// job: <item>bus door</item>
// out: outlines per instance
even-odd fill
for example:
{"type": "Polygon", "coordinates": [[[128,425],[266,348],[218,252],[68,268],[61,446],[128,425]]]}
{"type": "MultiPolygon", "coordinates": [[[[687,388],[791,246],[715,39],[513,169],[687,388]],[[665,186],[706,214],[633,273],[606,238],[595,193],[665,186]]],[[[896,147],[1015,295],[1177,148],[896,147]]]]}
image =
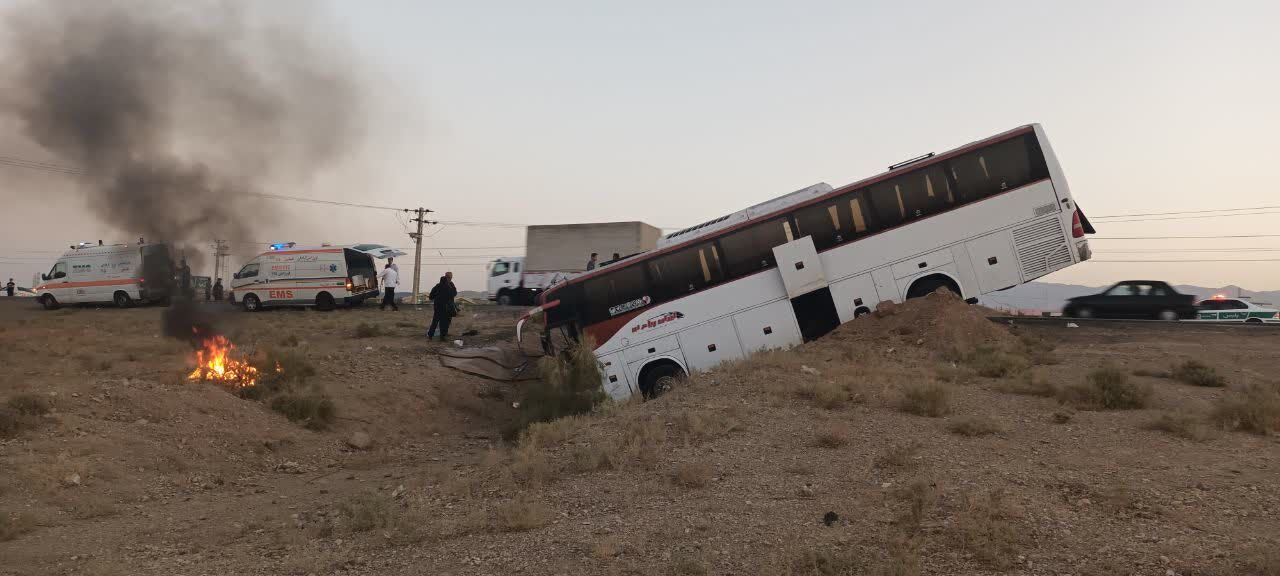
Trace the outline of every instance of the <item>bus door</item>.
{"type": "Polygon", "coordinates": [[[838,326],[840,322],[838,312],[825,274],[811,237],[806,236],[773,248],[775,259],[803,337],[805,341],[816,339],[838,326]]]}

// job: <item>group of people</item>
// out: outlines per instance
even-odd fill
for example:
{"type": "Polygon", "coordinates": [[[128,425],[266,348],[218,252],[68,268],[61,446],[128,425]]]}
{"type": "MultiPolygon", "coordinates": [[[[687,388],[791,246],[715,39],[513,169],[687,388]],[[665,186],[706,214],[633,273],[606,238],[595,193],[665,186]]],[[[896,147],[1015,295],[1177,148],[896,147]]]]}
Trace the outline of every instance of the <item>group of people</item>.
{"type": "MultiPolygon", "coordinates": [[[[440,340],[446,341],[452,318],[457,315],[457,309],[455,301],[458,291],[452,281],[453,275],[451,271],[441,276],[438,283],[432,288],[428,296],[433,304],[433,318],[427,333],[428,339],[434,338],[438,328],[440,340]]],[[[394,263],[394,258],[388,258],[388,262],[378,276],[380,284],[384,287],[384,295],[379,310],[385,310],[389,305],[393,311],[398,311],[398,305],[395,298],[395,294],[399,279],[399,272],[398,265],[394,263]]]]}
{"type": "MultiPolygon", "coordinates": [[[[595,252],[592,252],[586,266],[586,270],[590,271],[595,269],[599,265],[598,258],[599,254],[595,252]]],[[[615,252],[609,262],[613,262],[621,259],[622,257],[619,253],[615,252]]]]}

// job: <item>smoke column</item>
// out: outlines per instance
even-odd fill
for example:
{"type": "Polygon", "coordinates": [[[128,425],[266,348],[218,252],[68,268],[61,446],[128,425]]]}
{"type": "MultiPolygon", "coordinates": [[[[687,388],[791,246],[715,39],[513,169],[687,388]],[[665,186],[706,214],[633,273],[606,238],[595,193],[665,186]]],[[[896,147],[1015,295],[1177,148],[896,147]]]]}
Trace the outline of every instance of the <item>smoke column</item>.
{"type": "Polygon", "coordinates": [[[15,118],[23,136],[46,150],[55,162],[74,165],[86,172],[79,185],[93,213],[123,233],[191,248],[188,257],[202,252],[212,238],[251,239],[254,223],[268,223],[280,204],[244,195],[248,192],[276,192],[303,196],[309,176],[343,157],[350,143],[357,98],[340,59],[316,50],[317,43],[306,36],[308,7],[287,12],[288,28],[270,25],[272,15],[261,11],[281,8],[276,2],[160,2],[97,0],[92,2],[32,1],[3,11],[0,37],[7,37],[0,50],[0,115],[15,118]]]}

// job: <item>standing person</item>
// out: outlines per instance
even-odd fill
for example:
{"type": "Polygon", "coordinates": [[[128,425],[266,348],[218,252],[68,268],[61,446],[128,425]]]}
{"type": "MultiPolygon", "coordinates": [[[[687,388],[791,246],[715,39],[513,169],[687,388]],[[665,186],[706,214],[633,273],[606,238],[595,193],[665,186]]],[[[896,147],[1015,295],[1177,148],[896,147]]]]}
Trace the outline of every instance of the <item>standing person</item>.
{"type": "Polygon", "coordinates": [[[212,288],[212,296],[215,301],[221,301],[223,298],[224,289],[221,278],[217,278],[212,288]]]}
{"type": "Polygon", "coordinates": [[[194,291],[192,285],[192,277],[190,268],[184,258],[180,260],[179,273],[179,279],[182,296],[190,299],[194,297],[194,291]]]}
{"type": "Polygon", "coordinates": [[[15,291],[16,286],[13,278],[10,278],[5,286],[5,290],[8,297],[14,297],[15,291]]]}
{"type": "Polygon", "coordinates": [[[395,300],[395,290],[398,285],[398,273],[393,263],[389,262],[379,275],[379,280],[385,288],[384,297],[380,306],[380,310],[384,310],[389,304],[394,311],[398,311],[398,306],[395,300]]]}
{"type": "Polygon", "coordinates": [[[457,290],[452,281],[452,272],[446,272],[445,276],[441,277],[439,283],[433,287],[429,294],[429,298],[433,303],[433,316],[431,324],[427,332],[428,340],[432,337],[439,326],[441,342],[446,340],[451,319],[456,313],[456,307],[454,300],[457,294],[457,290]]]}
{"type": "Polygon", "coordinates": [[[586,270],[589,271],[593,270],[597,267],[598,253],[593,252],[590,256],[589,260],[586,266],[586,270]]]}
{"type": "Polygon", "coordinates": [[[621,259],[621,255],[619,253],[615,252],[613,255],[611,260],[615,262],[621,259]]]}
{"type": "Polygon", "coordinates": [[[398,265],[394,263],[394,257],[388,257],[387,262],[387,266],[388,266],[395,270],[398,275],[399,269],[398,265]]]}

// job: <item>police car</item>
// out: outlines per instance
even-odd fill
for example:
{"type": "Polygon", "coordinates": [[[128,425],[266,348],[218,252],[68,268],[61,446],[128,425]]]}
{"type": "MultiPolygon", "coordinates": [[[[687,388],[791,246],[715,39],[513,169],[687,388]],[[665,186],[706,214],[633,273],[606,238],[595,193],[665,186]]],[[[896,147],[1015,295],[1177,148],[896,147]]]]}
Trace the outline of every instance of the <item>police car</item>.
{"type": "Polygon", "coordinates": [[[1252,323],[1280,323],[1280,311],[1268,306],[1261,306],[1244,298],[1228,298],[1219,294],[1212,298],[1201,301],[1197,306],[1197,321],[1234,321],[1252,323]]]}

